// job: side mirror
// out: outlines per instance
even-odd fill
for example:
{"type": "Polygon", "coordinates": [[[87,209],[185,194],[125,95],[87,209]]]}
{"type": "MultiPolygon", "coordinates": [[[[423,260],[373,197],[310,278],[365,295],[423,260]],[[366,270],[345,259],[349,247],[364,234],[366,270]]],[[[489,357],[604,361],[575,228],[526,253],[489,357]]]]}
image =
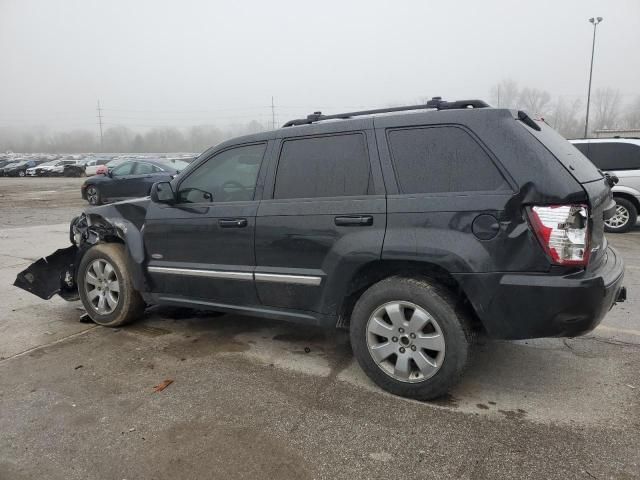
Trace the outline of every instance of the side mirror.
{"type": "Polygon", "coordinates": [[[152,185],[150,195],[152,201],[158,203],[171,204],[175,202],[175,194],[173,190],[170,182],[157,182],[152,185]]]}

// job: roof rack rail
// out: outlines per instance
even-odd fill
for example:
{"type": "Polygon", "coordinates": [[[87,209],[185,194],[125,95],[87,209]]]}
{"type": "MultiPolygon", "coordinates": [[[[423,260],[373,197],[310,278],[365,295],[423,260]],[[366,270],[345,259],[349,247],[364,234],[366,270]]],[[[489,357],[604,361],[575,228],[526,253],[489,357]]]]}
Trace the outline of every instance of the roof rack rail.
{"type": "Polygon", "coordinates": [[[426,104],[378,109],[351,112],[329,115],[323,115],[322,112],[315,112],[302,119],[296,119],[286,122],[283,127],[311,124],[318,121],[334,119],[347,119],[359,116],[374,114],[397,112],[424,109],[446,110],[455,109],[480,108],[490,107],[487,103],[481,100],[460,100],[451,102],[445,101],[440,97],[434,97],[426,103],[426,104]]]}

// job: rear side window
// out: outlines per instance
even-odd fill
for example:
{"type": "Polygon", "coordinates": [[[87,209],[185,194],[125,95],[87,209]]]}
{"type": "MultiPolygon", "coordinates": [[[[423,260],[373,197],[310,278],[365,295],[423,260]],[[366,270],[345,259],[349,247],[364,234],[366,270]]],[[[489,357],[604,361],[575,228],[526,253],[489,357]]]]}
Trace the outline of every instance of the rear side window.
{"type": "Polygon", "coordinates": [[[365,195],[369,192],[370,178],[370,165],[364,134],[358,133],[298,139],[285,140],[282,147],[277,170],[274,194],[275,199],[322,197],[353,196],[365,195]]]}
{"type": "Polygon", "coordinates": [[[509,189],[509,186],[488,155],[472,137],[461,128],[450,126],[391,130],[388,134],[389,145],[400,191],[407,194],[424,193],[490,191],[509,189]]]}
{"type": "Polygon", "coordinates": [[[617,142],[591,142],[587,143],[576,144],[575,146],[601,170],[621,170],[640,169],[640,146],[631,143],[617,142]]]}

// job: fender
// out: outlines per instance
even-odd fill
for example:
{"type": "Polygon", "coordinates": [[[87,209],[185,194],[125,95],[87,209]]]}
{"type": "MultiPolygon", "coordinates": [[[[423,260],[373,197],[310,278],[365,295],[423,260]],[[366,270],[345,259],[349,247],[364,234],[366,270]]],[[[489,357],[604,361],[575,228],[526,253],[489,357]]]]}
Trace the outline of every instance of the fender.
{"type": "MultiPolygon", "coordinates": [[[[147,198],[138,200],[122,202],[89,209],[82,215],[73,221],[71,227],[72,242],[76,244],[79,250],[75,265],[79,265],[81,259],[87,249],[99,242],[119,242],[124,244],[127,255],[127,261],[134,288],[140,292],[147,292],[149,288],[143,265],[145,261],[145,252],[143,239],[144,221],[149,200],[147,198]]],[[[76,270],[73,278],[77,277],[76,270]]]]}
{"type": "Polygon", "coordinates": [[[52,254],[35,262],[17,276],[14,285],[44,299],[49,299],[56,294],[69,301],[78,299],[77,279],[79,266],[83,256],[93,246],[102,242],[116,242],[124,244],[128,266],[134,288],[143,294],[149,291],[149,284],[144,271],[145,253],[143,239],[144,221],[149,200],[146,198],[87,209],[84,213],[72,220],[70,227],[70,239],[72,246],[58,250],[52,254]]]}

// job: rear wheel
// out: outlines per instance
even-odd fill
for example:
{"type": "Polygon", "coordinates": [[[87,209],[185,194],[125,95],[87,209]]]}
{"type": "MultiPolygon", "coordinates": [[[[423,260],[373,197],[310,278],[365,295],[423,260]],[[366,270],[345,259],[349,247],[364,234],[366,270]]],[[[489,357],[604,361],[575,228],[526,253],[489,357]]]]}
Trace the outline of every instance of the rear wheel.
{"type": "Polygon", "coordinates": [[[97,186],[91,185],[86,189],[86,191],[87,201],[92,205],[101,205],[102,201],[100,192],[97,186]]]}
{"type": "Polygon", "coordinates": [[[615,198],[616,206],[616,210],[614,215],[609,219],[605,221],[605,231],[612,233],[622,233],[627,232],[635,226],[637,220],[638,212],[634,204],[625,198],[617,197],[615,198]]]}
{"type": "Polygon", "coordinates": [[[126,264],[124,246],[117,243],[99,244],[88,250],[81,260],[78,272],[78,289],[81,300],[88,314],[94,322],[100,325],[111,327],[121,326],[142,316],[145,306],[144,302],[139,294],[133,287],[126,264]]]}
{"type": "Polygon", "coordinates": [[[446,394],[451,387],[456,384],[466,367],[473,338],[468,316],[459,306],[458,300],[446,289],[432,280],[397,277],[391,277],[371,286],[359,299],[351,315],[350,334],[354,355],[365,373],[380,387],[396,395],[425,400],[432,399],[446,394]]]}

